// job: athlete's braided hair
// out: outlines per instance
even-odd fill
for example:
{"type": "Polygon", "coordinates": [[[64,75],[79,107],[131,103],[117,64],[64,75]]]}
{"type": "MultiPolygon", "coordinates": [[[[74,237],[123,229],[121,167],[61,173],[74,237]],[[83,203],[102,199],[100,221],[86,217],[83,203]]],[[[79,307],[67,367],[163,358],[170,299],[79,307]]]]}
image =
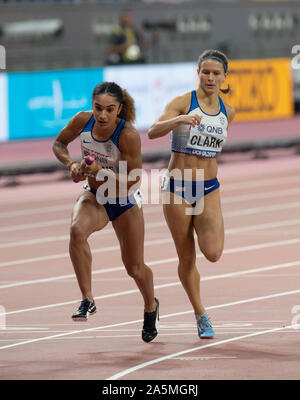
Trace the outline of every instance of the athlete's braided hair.
{"type": "Polygon", "coordinates": [[[94,100],[95,96],[103,94],[108,94],[115,98],[118,102],[122,104],[123,106],[120,112],[119,117],[125,119],[126,121],[133,122],[135,121],[136,112],[135,111],[134,99],[130,96],[126,90],[121,88],[119,85],[114,82],[102,82],[94,88],[92,96],[92,100],[94,100]]]}

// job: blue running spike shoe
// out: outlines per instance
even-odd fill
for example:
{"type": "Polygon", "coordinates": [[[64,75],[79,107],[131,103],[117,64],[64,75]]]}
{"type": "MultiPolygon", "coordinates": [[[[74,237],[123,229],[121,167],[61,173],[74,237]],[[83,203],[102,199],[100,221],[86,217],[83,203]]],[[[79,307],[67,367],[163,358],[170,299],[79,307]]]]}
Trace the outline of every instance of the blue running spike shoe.
{"type": "Polygon", "coordinates": [[[212,327],[211,323],[207,314],[206,312],[205,314],[201,315],[196,315],[197,326],[198,330],[198,334],[201,340],[202,339],[213,339],[214,337],[214,331],[212,327]]]}

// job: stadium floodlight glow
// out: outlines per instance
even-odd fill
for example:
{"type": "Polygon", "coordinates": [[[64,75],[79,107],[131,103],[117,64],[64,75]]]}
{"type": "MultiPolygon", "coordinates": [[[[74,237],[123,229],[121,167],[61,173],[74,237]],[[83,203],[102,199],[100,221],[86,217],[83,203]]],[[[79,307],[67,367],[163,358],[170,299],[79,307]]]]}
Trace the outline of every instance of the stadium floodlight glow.
{"type": "Polygon", "coordinates": [[[2,26],[2,30],[3,34],[6,38],[14,38],[18,39],[23,38],[40,38],[49,37],[57,35],[61,33],[63,29],[63,22],[59,19],[49,19],[45,20],[32,20],[17,22],[7,23],[2,26]]]}

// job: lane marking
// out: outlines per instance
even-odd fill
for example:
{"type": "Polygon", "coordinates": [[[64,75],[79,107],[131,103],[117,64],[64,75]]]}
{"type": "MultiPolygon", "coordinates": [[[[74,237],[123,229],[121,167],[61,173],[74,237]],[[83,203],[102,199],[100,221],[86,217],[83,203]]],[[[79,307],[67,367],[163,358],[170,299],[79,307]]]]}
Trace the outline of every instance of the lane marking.
{"type": "MultiPolygon", "coordinates": [[[[296,266],[300,265],[300,260],[298,261],[269,266],[257,268],[234,272],[214,275],[210,276],[205,276],[201,278],[201,281],[208,281],[218,279],[230,278],[259,272],[264,271],[268,271],[283,268],[287,268],[296,266]]],[[[72,301],[51,304],[43,306],[33,307],[25,309],[10,311],[0,314],[0,317],[5,314],[6,316],[9,315],[46,309],[78,303],[81,300],[77,299],[72,301]]],[[[138,289],[131,289],[133,290],[111,293],[106,295],[98,296],[94,297],[95,300],[99,300],[131,294],[140,292],[138,289]]],[[[181,284],[179,281],[163,284],[154,286],[155,289],[170,288],[168,287],[178,286],[181,284]]],[[[158,265],[160,260],[152,262],[158,265]]],[[[148,265],[152,265],[149,262],[148,265]]],[[[123,267],[119,269],[125,269],[123,267]]]]}
{"type": "Polygon", "coordinates": [[[299,194],[300,193],[300,189],[295,189],[295,188],[288,190],[284,191],[281,187],[281,190],[266,192],[255,193],[237,196],[229,197],[223,196],[222,199],[222,204],[245,201],[254,200],[256,200],[261,199],[259,200],[267,199],[271,198],[271,199],[283,197],[286,199],[286,196],[299,194]]]}
{"type": "Polygon", "coordinates": [[[246,215],[250,215],[260,213],[270,212],[275,211],[292,209],[293,208],[297,208],[300,206],[300,202],[298,201],[299,202],[294,202],[281,204],[269,205],[260,207],[250,208],[240,210],[225,212],[223,214],[224,217],[232,217],[246,215]]]}
{"type": "MultiPolygon", "coordinates": [[[[70,274],[45,278],[26,281],[12,283],[0,285],[0,289],[4,289],[9,288],[29,285],[36,284],[53,282],[61,280],[69,279],[73,279],[77,276],[73,273],[74,274],[70,274]]],[[[249,248],[249,246],[229,249],[225,249],[222,254],[229,254],[241,252],[246,251],[260,249],[262,245],[263,248],[268,247],[273,247],[273,242],[265,244],[270,244],[270,246],[264,246],[264,244],[254,245],[258,247],[249,248]]],[[[125,272],[125,268],[122,264],[122,266],[114,267],[103,269],[103,268],[92,271],[92,275],[102,274],[107,273],[116,272],[124,270],[125,272]]],[[[170,258],[151,261],[147,262],[147,265],[151,266],[156,265],[179,261],[177,257],[173,257],[175,258],[170,258]]],[[[204,254],[196,254],[196,259],[204,258],[204,254]]],[[[275,242],[275,246],[282,245],[282,242],[275,242]]],[[[283,245],[287,244],[291,244],[289,239],[289,243],[285,243],[288,241],[284,241],[283,245]]],[[[296,239],[296,243],[300,243],[300,239],[296,239]]],[[[285,264],[278,264],[281,265],[290,265],[291,263],[285,264]]],[[[292,244],[296,244],[294,239],[292,244]]],[[[239,274],[236,271],[235,274],[239,274]]],[[[169,238],[165,240],[170,240],[169,238]]],[[[262,270],[258,271],[261,272],[262,270]]],[[[159,242],[162,243],[162,241],[159,242]]],[[[295,262],[298,263],[298,261],[295,262]]]]}
{"type": "MultiPolygon", "coordinates": [[[[284,327],[279,327],[267,330],[261,331],[240,336],[219,341],[185,350],[154,359],[150,361],[143,363],[137,365],[120,372],[105,379],[106,380],[116,380],[141,369],[158,363],[166,360],[173,359],[180,356],[211,347],[214,347],[219,345],[241,340],[252,337],[272,333],[291,328],[291,325],[284,327]]],[[[298,325],[300,329],[300,324],[298,324],[298,325]]]]}
{"type": "MultiPolygon", "coordinates": [[[[229,217],[235,217],[243,215],[248,215],[260,213],[264,212],[268,212],[282,210],[286,209],[299,208],[300,202],[283,203],[252,208],[241,209],[241,210],[223,212],[224,218],[229,217]]],[[[0,228],[0,233],[18,231],[20,230],[31,229],[61,225],[65,224],[69,226],[70,222],[70,218],[65,219],[60,219],[49,221],[45,221],[32,223],[28,223],[15,225],[10,225],[0,228]]],[[[153,213],[156,213],[159,209],[159,213],[162,213],[161,207],[157,206],[153,213]]],[[[229,204],[231,199],[228,199],[229,204]]]]}
{"type": "Polygon", "coordinates": [[[69,218],[67,219],[60,219],[49,221],[45,221],[33,223],[29,223],[14,225],[10,225],[0,228],[0,233],[6,232],[10,232],[27,229],[32,229],[46,227],[61,225],[66,225],[64,224],[70,223],[71,219],[69,218]]]}
{"type": "MultiPolygon", "coordinates": [[[[13,261],[0,263],[0,268],[4,267],[30,263],[43,261],[59,259],[63,258],[67,258],[69,257],[69,253],[65,252],[67,253],[53,254],[55,255],[37,257],[20,260],[13,261]]],[[[162,238],[163,239],[151,240],[145,241],[144,244],[145,247],[160,244],[167,243],[171,243],[173,239],[169,238],[164,239],[162,238]]],[[[109,246],[101,248],[91,250],[92,254],[107,252],[111,251],[120,250],[120,246],[118,245],[114,245],[116,246],[109,246]]]]}
{"type": "Polygon", "coordinates": [[[39,327],[35,327],[13,326],[7,326],[1,331],[6,333],[9,331],[22,331],[20,332],[18,333],[24,333],[23,331],[30,331],[31,334],[32,332],[33,331],[38,332],[47,330],[48,331],[51,329],[48,327],[42,327],[44,328],[39,327]]]}
{"type": "MultiPolygon", "coordinates": [[[[6,212],[0,212],[0,218],[14,217],[23,216],[36,215],[44,213],[49,213],[63,211],[69,211],[71,212],[75,204],[75,199],[74,201],[67,204],[52,206],[38,207],[27,209],[10,211],[6,212]]],[[[159,208],[162,206],[158,204],[153,204],[151,208],[144,209],[144,213],[149,214],[150,214],[157,211],[158,210],[152,210],[152,208],[159,208]]],[[[288,195],[288,191],[286,191],[287,193],[288,195]]]]}
{"type": "MultiPolygon", "coordinates": [[[[72,331],[59,334],[32,339],[0,347],[0,350],[43,341],[54,339],[61,337],[73,335],[79,333],[90,332],[116,327],[129,325],[143,322],[142,318],[138,320],[128,321],[119,323],[96,327],[77,330],[72,331]]],[[[221,304],[213,306],[206,307],[207,310],[211,309],[215,309],[233,306],[263,300],[295,294],[300,293],[300,289],[292,290],[293,291],[282,292],[264,296],[246,299],[241,300],[228,303],[221,304]]],[[[189,311],[178,312],[160,316],[161,319],[173,317],[173,316],[184,315],[193,313],[193,310],[187,310],[189,311]]],[[[292,328],[295,330],[300,328],[300,324],[279,328],[275,328],[264,332],[270,332],[279,330],[287,328],[292,328]]],[[[175,353],[167,357],[166,359],[174,356],[178,356],[199,349],[198,347],[196,348],[187,350],[183,352],[175,353]]],[[[253,336],[260,334],[259,332],[257,333],[251,333],[253,334],[243,336],[243,338],[253,336]]],[[[161,361],[163,361],[164,357],[157,360],[158,359],[154,360],[150,363],[155,363],[161,361]]],[[[129,373],[127,370],[119,374],[125,374],[121,376],[123,376],[129,373]]],[[[214,345],[225,342],[223,341],[215,343],[211,345],[214,345]]],[[[140,369],[147,365],[147,363],[143,364],[140,364],[144,366],[138,368],[140,369]]],[[[235,338],[231,339],[228,339],[229,341],[236,340],[235,338]]],[[[113,379],[116,375],[107,379],[113,379]]],[[[205,348],[205,346],[200,346],[200,348],[205,348]]]]}
{"type": "Polygon", "coordinates": [[[189,361],[205,361],[213,359],[236,359],[239,357],[235,356],[204,356],[202,357],[173,357],[174,360],[189,361]]]}
{"type": "MultiPolygon", "coordinates": [[[[256,225],[251,225],[242,227],[234,228],[230,228],[225,230],[225,234],[232,234],[245,232],[254,231],[273,228],[277,228],[285,226],[289,226],[298,225],[300,222],[300,218],[298,219],[292,219],[273,222],[269,223],[265,223],[256,225]]],[[[281,229],[279,233],[282,233],[281,229]]],[[[300,229],[299,232],[300,234],[300,229]]]]}
{"type": "MultiPolygon", "coordinates": [[[[239,233],[245,231],[257,230],[287,226],[297,225],[300,224],[300,218],[296,219],[292,219],[274,222],[254,225],[247,226],[235,228],[230,228],[225,230],[225,234],[230,234],[239,233]]],[[[32,239],[19,241],[4,243],[0,244],[0,248],[8,248],[20,246],[36,245],[37,244],[55,242],[60,241],[69,240],[70,235],[62,235],[62,236],[38,238],[39,239],[32,239]]],[[[145,224],[145,229],[161,227],[168,227],[165,221],[161,222],[156,222],[145,224]]],[[[108,228],[93,234],[93,238],[99,235],[106,235],[115,233],[113,229],[108,228]]]]}
{"type": "Polygon", "coordinates": [[[0,218],[4,218],[15,217],[20,216],[35,215],[43,213],[48,213],[62,211],[70,210],[71,211],[74,205],[73,203],[70,203],[66,205],[62,205],[50,206],[34,208],[19,210],[4,212],[0,212],[0,218]]]}
{"type": "MultiPolygon", "coordinates": [[[[31,229],[40,228],[59,225],[65,225],[69,226],[71,222],[71,217],[69,218],[59,219],[48,221],[37,222],[33,223],[29,223],[14,225],[10,225],[0,228],[0,233],[6,232],[19,231],[17,230],[31,229]]],[[[106,232],[109,230],[110,232],[114,232],[113,228],[105,229],[100,232],[106,232]]],[[[157,222],[155,222],[151,224],[157,224],[157,222]]]]}
{"type": "MultiPolygon", "coordinates": [[[[249,179],[249,177],[242,182],[234,183],[228,183],[224,180],[220,178],[222,186],[222,192],[226,193],[228,191],[236,190],[245,189],[263,186],[264,187],[270,186],[278,184],[278,176],[274,177],[275,178],[270,177],[267,179],[261,179],[261,176],[251,176],[249,179]]],[[[299,175],[292,176],[290,174],[287,176],[285,175],[281,177],[282,181],[280,184],[281,190],[286,184],[297,183],[299,182],[299,175]]],[[[70,201],[71,206],[75,204],[75,200],[79,193],[79,191],[69,196],[60,197],[58,200],[63,201],[70,201]]],[[[21,203],[19,200],[10,200],[8,201],[0,201],[0,205],[4,206],[9,205],[21,203]]],[[[22,203],[32,205],[38,210],[44,207],[36,207],[33,203],[31,199],[27,201],[22,200],[22,203]]],[[[0,213],[1,217],[5,216],[6,213],[0,213]]],[[[281,191],[278,191],[279,196],[281,191]]],[[[52,207],[50,206],[46,207],[43,208],[52,207]]],[[[56,207],[61,207],[59,206],[53,206],[56,207]]],[[[57,200],[56,198],[52,200],[57,200]]]]}
{"type": "MultiPolygon", "coordinates": [[[[0,248],[8,248],[17,246],[34,245],[43,243],[54,242],[60,241],[69,240],[70,236],[69,234],[67,235],[63,235],[54,237],[52,236],[48,237],[31,239],[19,241],[4,243],[0,243],[0,248]]],[[[103,230],[96,232],[93,233],[93,238],[97,237],[98,236],[102,236],[115,235],[115,232],[113,228],[105,227],[103,230]]],[[[146,229],[159,227],[163,226],[167,226],[165,222],[158,221],[160,222],[154,222],[145,224],[146,229]]]]}
{"type": "MultiPolygon", "coordinates": [[[[254,178],[249,180],[244,178],[244,182],[234,183],[228,183],[224,182],[222,186],[222,191],[227,191],[245,189],[263,186],[264,188],[269,186],[278,185],[280,177],[279,179],[278,177],[263,179],[259,179],[262,177],[260,176],[256,177],[258,178],[252,177],[254,178]]],[[[280,182],[280,188],[281,188],[286,184],[294,183],[299,181],[299,175],[292,176],[288,175],[289,176],[283,176],[282,178],[282,182],[280,182]]]]}
{"type": "MultiPolygon", "coordinates": [[[[222,197],[222,204],[245,201],[262,199],[271,199],[283,197],[286,199],[287,196],[296,195],[300,193],[300,189],[296,188],[293,188],[288,190],[279,190],[267,192],[253,193],[244,195],[227,197],[226,195],[222,197]]],[[[6,218],[22,216],[36,215],[44,213],[47,213],[63,211],[70,211],[73,209],[74,203],[71,203],[67,205],[62,205],[43,207],[21,210],[12,211],[8,212],[0,212],[0,218],[6,218]]],[[[144,207],[144,214],[148,214],[155,213],[161,209],[161,204],[156,205],[152,205],[152,207],[144,207]]]]}
{"type": "MultiPolygon", "coordinates": [[[[246,232],[248,228],[250,230],[255,230],[278,227],[283,226],[280,224],[293,225],[299,223],[300,219],[295,219],[291,220],[275,222],[266,224],[252,225],[244,227],[237,228],[225,229],[225,234],[233,234],[241,232],[246,232]]],[[[0,268],[15,265],[37,262],[62,258],[69,257],[69,253],[67,251],[66,253],[54,254],[54,255],[39,257],[18,260],[6,262],[0,262],[0,268]]],[[[96,249],[92,249],[92,254],[95,254],[99,252],[119,250],[119,245],[115,246],[110,246],[96,249]]],[[[165,222],[154,222],[155,226],[165,226],[167,227],[165,222]]],[[[172,242],[171,238],[167,239],[160,239],[166,243],[172,242]]],[[[150,242],[156,242],[154,241],[145,241],[145,246],[151,245],[150,242]]],[[[153,227],[148,224],[145,228],[153,227]]]]}

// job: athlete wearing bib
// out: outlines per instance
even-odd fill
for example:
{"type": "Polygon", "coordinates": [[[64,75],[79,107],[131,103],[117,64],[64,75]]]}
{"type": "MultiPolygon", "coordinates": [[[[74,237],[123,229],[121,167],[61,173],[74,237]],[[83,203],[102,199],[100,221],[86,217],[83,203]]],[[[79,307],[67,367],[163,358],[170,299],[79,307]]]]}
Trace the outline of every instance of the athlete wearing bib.
{"type": "Polygon", "coordinates": [[[127,178],[129,173],[142,168],[141,144],[139,135],[132,123],[135,118],[135,111],[134,100],[126,91],[113,82],[103,82],[95,87],[92,97],[92,111],[83,111],[76,114],[62,130],[57,137],[53,146],[53,150],[57,158],[69,169],[70,175],[74,182],[89,180],[79,197],[73,209],[70,234],[69,252],[82,296],[82,301],[78,309],[72,316],[73,321],[86,321],[90,314],[97,312],[92,291],[92,254],[89,246],[88,239],[91,234],[102,229],[111,221],[112,225],[120,244],[121,256],[128,275],[134,279],[144,301],[144,322],[142,330],[142,339],[146,342],[150,342],[157,336],[158,330],[159,302],[154,296],[153,276],[152,271],[144,262],[144,222],[139,191],[139,178],[135,181],[127,178]],[[80,136],[83,159],[80,163],[72,160],[67,148],[68,144],[80,136]],[[90,164],[88,156],[94,156],[95,160],[90,164]],[[125,164],[126,168],[121,168],[121,161],[125,164]]]}
{"type": "Polygon", "coordinates": [[[161,185],[164,215],[173,238],[179,259],[178,268],[179,277],[194,310],[197,326],[198,334],[201,339],[214,338],[214,330],[201,300],[200,293],[200,277],[196,264],[196,249],[194,239],[194,233],[197,238],[199,247],[206,259],[212,262],[218,261],[223,251],[224,243],[224,227],[220,201],[220,191],[217,176],[218,165],[217,160],[226,141],[228,124],[233,120],[235,111],[231,106],[223,102],[220,96],[220,92],[227,93],[229,88],[225,90],[221,88],[226,78],[228,67],[228,61],[226,55],[216,50],[207,50],[199,57],[197,70],[199,81],[197,89],[177,97],[170,101],[162,114],[149,129],[148,135],[150,139],[159,138],[171,132],[171,156],[166,174],[163,178],[161,185]]]}
{"type": "Polygon", "coordinates": [[[219,104],[219,112],[214,115],[206,114],[201,108],[198,102],[197,93],[195,90],[191,92],[191,103],[190,108],[187,114],[198,115],[202,118],[200,124],[195,126],[195,127],[187,125],[182,127],[175,128],[171,134],[171,151],[176,152],[201,156],[209,158],[215,158],[221,151],[227,139],[227,132],[228,122],[226,109],[220,96],[218,96],[219,104]]]}
{"type": "MultiPolygon", "coordinates": [[[[182,125],[172,131],[171,136],[171,151],[177,153],[181,153],[208,158],[215,158],[221,151],[227,139],[227,132],[228,122],[226,109],[221,98],[218,95],[219,105],[219,112],[214,115],[209,115],[202,110],[197,99],[197,93],[195,90],[191,92],[191,103],[187,115],[197,115],[201,117],[201,123],[195,127],[188,125],[182,125]]],[[[180,196],[194,207],[196,206],[198,200],[203,196],[219,188],[219,183],[217,178],[210,179],[202,181],[196,181],[180,180],[168,177],[168,173],[161,187],[162,191],[169,191],[180,196]]]]}

